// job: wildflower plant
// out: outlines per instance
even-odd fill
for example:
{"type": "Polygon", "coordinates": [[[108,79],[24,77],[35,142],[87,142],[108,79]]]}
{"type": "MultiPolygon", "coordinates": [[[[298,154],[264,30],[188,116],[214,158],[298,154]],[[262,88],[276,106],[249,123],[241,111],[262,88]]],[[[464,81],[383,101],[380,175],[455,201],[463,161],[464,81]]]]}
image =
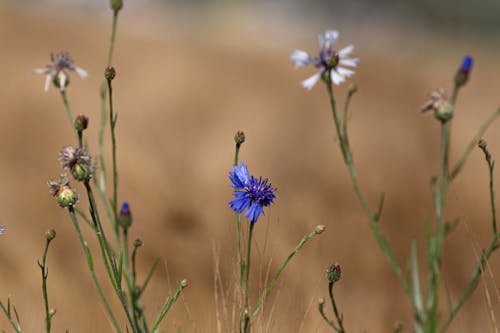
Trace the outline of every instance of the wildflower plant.
{"type": "MultiPolygon", "coordinates": [[[[143,245],[142,240],[137,239],[131,244],[129,240],[130,229],[133,223],[130,205],[124,202],[118,210],[118,176],[116,154],[117,149],[115,131],[117,117],[113,107],[112,90],[112,81],[116,75],[116,70],[111,66],[113,55],[118,16],[123,4],[121,0],[111,0],[110,4],[113,14],[112,32],[107,64],[104,75],[104,81],[101,87],[101,114],[98,162],[92,157],[84,135],[89,123],[89,118],[81,114],[74,118],[67,94],[71,72],[75,72],[83,78],[88,76],[86,71],[75,65],[68,52],[63,52],[51,55],[51,63],[44,68],[35,70],[34,74],[46,74],[45,90],[47,91],[51,83],[55,85],[62,97],[63,104],[75,134],[74,144],[65,146],[59,153],[62,174],[58,180],[48,182],[49,192],[56,200],[60,207],[66,209],[73,224],[90,272],[114,331],[139,333],[150,332],[158,332],[160,324],[187,284],[186,279],[181,282],[173,295],[166,298],[153,323],[147,320],[141,299],[159,261],[154,263],[144,281],[140,281],[137,275],[136,260],[139,248],[143,245]],[[86,222],[86,226],[95,236],[99,245],[99,256],[105,269],[106,276],[113,288],[114,293],[120,303],[127,322],[125,325],[118,322],[117,316],[109,301],[109,295],[105,294],[101,284],[102,277],[97,275],[93,251],[89,248],[80,224],[81,219],[86,222]],[[112,194],[109,200],[106,188],[106,170],[104,162],[104,134],[107,127],[110,131],[112,158],[112,194]],[[111,226],[113,236],[110,237],[104,226],[105,217],[111,226]],[[88,201],[89,213],[79,208],[79,202],[88,201]],[[109,127],[105,123],[109,116],[109,127]],[[77,192],[76,187],[84,187],[77,192]],[[94,194],[96,188],[99,198],[94,194]],[[104,209],[104,215],[99,208],[104,209]]],[[[38,261],[42,278],[42,289],[45,306],[45,332],[51,332],[51,323],[56,311],[49,307],[49,296],[47,290],[48,275],[47,256],[49,245],[56,235],[55,230],[49,229],[45,235],[46,243],[42,260],[38,261]]],[[[17,312],[8,299],[6,307],[0,301],[0,306],[16,332],[21,331],[17,312]]]]}
{"type": "Polygon", "coordinates": [[[256,225],[260,216],[264,214],[264,208],[271,205],[276,197],[276,189],[274,189],[268,179],[257,178],[250,174],[246,165],[242,161],[238,166],[238,162],[240,147],[247,140],[243,131],[239,131],[234,135],[235,145],[235,153],[233,169],[229,174],[229,178],[234,191],[233,192],[234,199],[229,202],[230,207],[236,214],[237,238],[237,252],[239,264],[240,282],[242,297],[244,304],[240,314],[239,327],[239,333],[249,333],[251,330],[251,319],[259,313],[271,291],[289,262],[307,242],[315,236],[323,233],[325,226],[319,225],[313,230],[304,236],[297,246],[293,250],[282,264],[274,276],[261,293],[256,304],[251,308],[249,304],[249,283],[251,264],[251,249],[254,226],[256,225]],[[249,229],[246,249],[243,248],[241,240],[242,235],[241,224],[241,214],[246,210],[245,216],[249,221],[249,229]],[[246,259],[243,258],[245,250],[246,252],[246,259]]]}
{"type": "MultiPolygon", "coordinates": [[[[339,34],[330,29],[320,36],[320,57],[312,58],[302,51],[294,51],[291,56],[292,63],[296,68],[312,64],[322,69],[316,75],[302,82],[303,87],[310,90],[321,77],[327,90],[341,154],[349,172],[356,195],[368,220],[370,228],[380,248],[388,260],[399,282],[412,304],[415,319],[414,331],[418,333],[445,332],[458,312],[477,286],[481,275],[492,254],[500,247],[500,235],[497,229],[493,182],[493,164],[491,156],[487,150],[485,141],[479,141],[487,129],[500,114],[500,108],[489,117],[472,139],[455,165],[451,166],[449,160],[450,134],[457,99],[459,91],[468,82],[473,63],[473,57],[465,56],[454,78],[453,90],[450,99],[442,88],[431,93],[430,99],[421,108],[421,112],[432,111],[441,126],[440,148],[441,146],[439,175],[432,178],[431,188],[434,200],[435,216],[434,227],[426,218],[424,234],[426,243],[428,270],[427,290],[422,293],[420,270],[418,266],[416,240],[411,241],[408,278],[396,260],[393,252],[382,231],[380,220],[384,199],[382,195],[376,210],[372,210],[362,190],[358,179],[348,135],[348,111],[351,99],[358,88],[353,84],[349,87],[342,118],[337,106],[333,85],[341,83],[353,73],[340,70],[338,65],[357,65],[358,59],[341,59],[342,50],[337,53],[331,47],[339,34]],[[492,214],[492,238],[488,247],[483,251],[472,271],[471,276],[459,300],[453,303],[448,293],[448,314],[443,316],[438,311],[442,286],[441,265],[444,241],[451,228],[445,217],[444,212],[449,184],[454,181],[478,142],[485,155],[489,167],[490,183],[490,198],[492,214]]],[[[337,326],[324,315],[323,308],[324,300],[320,300],[319,305],[320,313],[329,325],[338,332],[346,332],[342,325],[342,317],[338,315],[336,309],[337,326]]],[[[331,300],[335,309],[333,294],[331,293],[331,300]]],[[[351,51],[354,47],[348,46],[347,51],[351,51]]],[[[332,284],[329,282],[331,292],[332,284]]]]}

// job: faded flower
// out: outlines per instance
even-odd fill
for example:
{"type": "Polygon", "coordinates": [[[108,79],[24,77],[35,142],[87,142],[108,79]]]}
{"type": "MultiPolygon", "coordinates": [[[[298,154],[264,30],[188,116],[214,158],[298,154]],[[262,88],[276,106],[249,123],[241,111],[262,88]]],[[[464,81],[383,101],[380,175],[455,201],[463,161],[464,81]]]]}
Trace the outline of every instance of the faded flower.
{"type": "Polygon", "coordinates": [[[429,99],[425,103],[420,109],[421,112],[433,111],[436,118],[441,121],[445,122],[449,120],[453,117],[453,110],[454,110],[453,106],[449,101],[446,93],[443,88],[439,88],[431,93],[429,99]]]}
{"type": "Polygon", "coordinates": [[[58,203],[61,207],[66,208],[72,206],[76,204],[78,200],[78,196],[76,192],[70,187],[69,182],[69,178],[64,174],[62,174],[59,181],[48,181],[49,192],[52,196],[56,197],[58,203]]]}
{"type": "Polygon", "coordinates": [[[59,156],[59,160],[62,164],[63,169],[70,170],[75,180],[80,181],[86,181],[90,179],[92,175],[92,171],[94,167],[92,161],[91,157],[86,153],[84,148],[80,147],[76,148],[76,149],[71,146],[66,146],[60,151],[59,156]]]}
{"type": "Polygon", "coordinates": [[[74,65],[73,61],[67,52],[62,52],[55,54],[51,53],[51,64],[46,65],[45,67],[33,70],[33,74],[46,74],[45,91],[48,91],[51,82],[62,91],[63,91],[69,83],[69,79],[68,72],[71,71],[75,72],[82,78],[86,78],[89,74],[83,69],[74,65]]]}

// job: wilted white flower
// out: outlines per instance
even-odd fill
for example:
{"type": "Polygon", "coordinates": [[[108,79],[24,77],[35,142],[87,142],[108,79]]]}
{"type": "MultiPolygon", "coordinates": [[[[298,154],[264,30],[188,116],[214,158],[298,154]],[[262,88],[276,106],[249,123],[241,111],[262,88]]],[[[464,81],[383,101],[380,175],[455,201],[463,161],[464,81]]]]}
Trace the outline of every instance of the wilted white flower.
{"type": "Polygon", "coordinates": [[[67,52],[62,52],[55,54],[51,53],[51,64],[46,65],[45,67],[33,70],[33,74],[46,74],[45,91],[48,91],[51,82],[63,92],[65,88],[69,83],[69,77],[67,71],[73,71],[77,73],[81,78],[86,78],[88,75],[87,71],[81,68],[74,65],[73,61],[67,52]]]}

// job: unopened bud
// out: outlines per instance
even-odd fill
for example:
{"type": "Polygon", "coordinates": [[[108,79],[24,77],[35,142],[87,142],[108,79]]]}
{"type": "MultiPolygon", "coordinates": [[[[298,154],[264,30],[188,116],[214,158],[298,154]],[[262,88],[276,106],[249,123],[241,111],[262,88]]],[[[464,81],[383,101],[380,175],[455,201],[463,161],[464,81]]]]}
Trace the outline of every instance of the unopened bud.
{"type": "Polygon", "coordinates": [[[468,80],[473,64],[473,58],[470,56],[464,56],[462,63],[455,76],[455,85],[456,87],[460,87],[466,84],[468,80]]]}
{"type": "Polygon", "coordinates": [[[132,217],[131,213],[130,206],[127,202],[124,202],[121,207],[118,218],[118,222],[121,227],[125,229],[127,229],[131,226],[132,222],[132,217]]]}
{"type": "Polygon", "coordinates": [[[349,97],[356,93],[358,90],[358,86],[355,84],[350,84],[348,88],[348,93],[349,97]]]}
{"type": "Polygon", "coordinates": [[[123,7],[123,1],[121,0],[110,0],[110,6],[113,11],[116,12],[122,9],[123,7]]]}
{"type": "Polygon", "coordinates": [[[323,298],[319,298],[318,300],[318,304],[321,305],[323,305],[325,303],[325,299],[323,298]]]}
{"type": "Polygon", "coordinates": [[[116,75],[116,71],[114,67],[110,66],[105,69],[104,77],[105,75],[106,80],[110,81],[114,79],[116,75]]]}
{"type": "Polygon", "coordinates": [[[136,248],[141,247],[143,245],[143,241],[139,238],[138,238],[134,240],[133,246],[136,248]]]}
{"type": "Polygon", "coordinates": [[[56,309],[52,308],[49,310],[49,316],[52,317],[56,314],[56,309]]]}
{"type": "Polygon", "coordinates": [[[82,114],[81,114],[77,116],[74,122],[74,128],[79,132],[83,131],[83,130],[87,129],[89,118],[86,116],[82,114]]]}
{"type": "Polygon", "coordinates": [[[56,237],[56,233],[55,229],[51,228],[52,229],[48,229],[45,233],[45,236],[46,240],[50,241],[54,239],[56,237]]]}
{"type": "Polygon", "coordinates": [[[238,147],[242,145],[241,144],[245,142],[245,133],[242,131],[237,131],[234,137],[235,142],[238,147]]]}
{"type": "Polygon", "coordinates": [[[337,263],[336,263],[329,266],[326,271],[327,281],[328,279],[329,283],[335,283],[339,281],[341,277],[341,268],[339,264],[337,263]]]}
{"type": "Polygon", "coordinates": [[[484,148],[485,150],[487,146],[487,142],[484,139],[480,139],[478,143],[478,147],[484,150],[484,148]]]}
{"type": "Polygon", "coordinates": [[[91,178],[92,174],[92,171],[90,166],[86,164],[82,164],[78,163],[71,168],[71,173],[75,180],[78,181],[87,181],[91,178]]]}
{"type": "Polygon", "coordinates": [[[187,279],[183,279],[181,282],[181,284],[180,284],[182,288],[184,288],[188,286],[188,284],[187,279]]]}
{"type": "Polygon", "coordinates": [[[317,225],[315,228],[315,232],[316,234],[320,234],[323,233],[326,228],[326,226],[324,225],[317,225]]]}

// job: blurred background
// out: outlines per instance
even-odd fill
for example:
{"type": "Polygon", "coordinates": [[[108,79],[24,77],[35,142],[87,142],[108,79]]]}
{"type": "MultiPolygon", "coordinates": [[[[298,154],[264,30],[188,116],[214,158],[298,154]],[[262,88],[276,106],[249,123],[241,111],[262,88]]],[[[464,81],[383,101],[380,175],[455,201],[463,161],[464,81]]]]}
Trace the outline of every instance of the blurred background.
{"type": "MultiPolygon", "coordinates": [[[[498,107],[500,3],[493,1],[291,1],[165,1],[129,0],[120,14],[114,64],[118,73],[114,83],[114,97],[118,118],[117,132],[120,191],[119,201],[130,201],[134,222],[130,238],[139,237],[145,242],[139,253],[139,277],[143,279],[156,258],[162,260],[145,296],[146,310],[151,319],[184,277],[190,284],[163,323],[164,332],[233,332],[236,276],[235,217],[227,205],[232,196],[228,176],[234,156],[234,132],[244,130],[247,136],[240,155],[253,175],[268,177],[278,190],[277,201],[256,224],[251,292],[253,305],[267,280],[305,234],[319,224],[327,225],[326,232],[306,245],[287,268],[255,326],[255,332],[329,332],[317,311],[317,299],[328,295],[324,271],[329,264],[339,262],[344,273],[335,290],[349,332],[390,332],[394,322],[403,322],[405,333],[412,330],[411,306],[374,239],[354,193],[338,148],[326,93],[321,83],[310,92],[300,88],[300,81],[312,75],[313,68],[294,71],[288,57],[295,48],[317,53],[317,34],[332,27],[340,31],[339,48],[352,43],[361,62],[352,81],[360,86],[350,109],[350,135],[361,184],[371,205],[375,208],[381,191],[387,195],[381,225],[403,269],[406,265],[411,239],[417,238],[421,267],[426,267],[423,234],[423,219],[434,217],[429,177],[438,173],[439,122],[416,111],[434,88],[452,89],[452,78],[465,54],[473,55],[475,62],[470,81],[460,95],[452,132],[451,160],[453,165],[484,120],[498,107]],[[220,277],[228,305],[215,306],[223,297],[214,291],[215,277],[220,277]]],[[[84,113],[91,118],[88,139],[91,153],[96,155],[99,112],[99,89],[106,61],[112,14],[107,1],[5,0],[0,1],[0,69],[3,79],[0,89],[0,224],[6,227],[0,242],[0,299],[13,298],[25,332],[41,332],[44,320],[40,273],[36,260],[42,256],[45,231],[52,226],[58,232],[48,255],[50,305],[58,310],[53,322],[53,332],[108,332],[112,330],[90,276],[68,214],[48,195],[47,181],[59,177],[58,150],[74,141],[58,92],[52,86],[48,93],[43,92],[44,77],[31,75],[31,70],[48,64],[50,52],[69,51],[77,65],[89,71],[89,79],[72,78],[67,93],[74,113],[84,113]]],[[[476,149],[450,191],[446,215],[461,222],[444,245],[443,280],[455,301],[461,294],[480,251],[489,244],[491,231],[487,169],[482,152],[476,149]]],[[[500,255],[495,254],[478,289],[450,327],[450,332],[498,332],[500,325],[500,255]]],[[[495,123],[485,136],[494,159],[500,156],[500,123],[495,123]]],[[[90,230],[85,232],[95,257],[99,253],[90,230]]],[[[337,99],[343,104],[347,85],[335,88],[337,99]]],[[[109,284],[102,280],[115,308],[120,311],[109,284]]],[[[8,324],[2,316],[0,327],[8,330],[8,324]]],[[[448,311],[443,302],[442,318],[448,311]]]]}

